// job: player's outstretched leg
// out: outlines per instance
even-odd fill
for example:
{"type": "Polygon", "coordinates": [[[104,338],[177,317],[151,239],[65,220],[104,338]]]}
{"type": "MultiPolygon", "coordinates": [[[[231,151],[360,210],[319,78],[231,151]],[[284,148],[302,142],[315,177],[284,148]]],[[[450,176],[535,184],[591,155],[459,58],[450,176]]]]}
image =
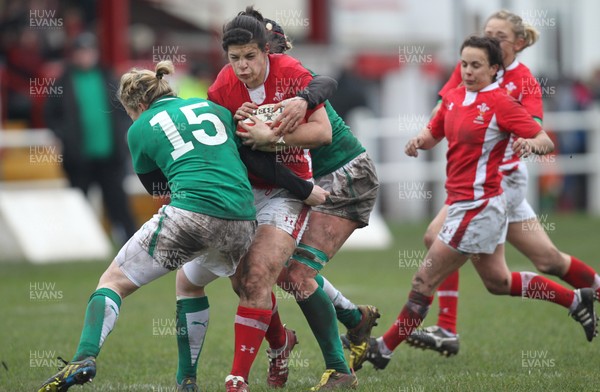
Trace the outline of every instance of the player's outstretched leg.
{"type": "MultiPolygon", "coordinates": [[[[377,307],[370,305],[356,305],[349,300],[322,275],[317,274],[315,281],[325,292],[333,302],[335,309],[337,318],[347,329],[347,334],[342,336],[343,339],[351,341],[355,346],[367,345],[373,327],[377,325],[377,319],[381,317],[377,307]]],[[[356,354],[361,353],[366,353],[366,350],[358,351],[355,350],[350,352],[350,367],[354,369],[354,363],[363,360],[360,358],[356,358],[356,354]]]]}
{"type": "Polygon", "coordinates": [[[370,329],[377,325],[377,320],[380,316],[379,310],[374,305],[356,305],[348,299],[322,275],[317,274],[315,280],[319,286],[324,290],[334,304],[337,318],[347,329],[353,340],[358,343],[358,341],[366,341],[370,335],[370,329]]]}
{"type": "Polygon", "coordinates": [[[287,275],[281,275],[278,284],[285,290],[293,294],[311,329],[321,350],[325,363],[326,370],[319,384],[312,390],[323,390],[342,387],[352,387],[357,384],[357,380],[347,363],[340,340],[335,310],[331,300],[322,288],[318,286],[314,278],[319,270],[329,259],[326,253],[306,244],[301,243],[296,249],[287,268],[287,275]]]}
{"type": "MultiPolygon", "coordinates": [[[[511,278],[510,295],[534,299],[539,299],[555,303],[569,309],[569,314],[582,325],[587,340],[591,342],[596,335],[597,317],[594,308],[594,303],[596,296],[595,292],[592,288],[577,289],[573,291],[566,288],[558,283],[536,274],[532,272],[511,272],[511,278]]],[[[486,286],[489,284],[484,281],[486,286]]]]}
{"type": "MultiPolygon", "coordinates": [[[[420,329],[415,330],[406,340],[407,344],[416,348],[429,349],[448,357],[457,354],[459,350],[459,337],[457,333],[457,324],[459,285],[459,272],[455,271],[446,278],[440,285],[436,291],[439,303],[438,319],[435,325],[420,329]]],[[[446,204],[439,212],[429,225],[424,236],[424,240],[425,246],[429,249],[433,243],[442,227],[447,215],[448,206],[446,204]]]]}
{"type": "Polygon", "coordinates": [[[84,384],[92,380],[96,373],[96,365],[95,360],[106,337],[113,329],[118,317],[121,304],[121,297],[114,291],[108,288],[99,288],[92,294],[88,302],[83,329],[77,351],[72,360],[66,364],[61,370],[43,383],[38,391],[42,392],[55,391],[67,391],[71,386],[84,384]]]}
{"type": "Polygon", "coordinates": [[[377,325],[377,320],[380,316],[379,310],[374,305],[356,305],[348,299],[324,277],[317,273],[315,280],[319,286],[324,290],[334,304],[337,318],[348,330],[348,337],[355,343],[366,342],[369,338],[371,329],[377,325]]]}

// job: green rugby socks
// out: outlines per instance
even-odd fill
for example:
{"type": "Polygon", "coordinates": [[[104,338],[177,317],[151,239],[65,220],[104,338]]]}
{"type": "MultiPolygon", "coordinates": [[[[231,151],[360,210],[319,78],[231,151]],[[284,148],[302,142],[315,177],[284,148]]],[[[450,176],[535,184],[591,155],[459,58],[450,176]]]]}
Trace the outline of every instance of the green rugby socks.
{"type": "Polygon", "coordinates": [[[196,378],[197,372],[198,361],[203,345],[209,321],[209,305],[207,297],[202,297],[181,299],[177,300],[176,326],[177,330],[178,358],[177,383],[181,384],[186,377],[191,377],[196,378]]]}
{"type": "Polygon", "coordinates": [[[350,370],[345,359],[341,342],[334,309],[331,300],[323,290],[319,287],[314,293],[309,296],[306,300],[300,301],[298,303],[307,320],[312,331],[315,336],[323,354],[326,365],[326,369],[334,369],[339,372],[349,374],[350,370]]]}
{"type": "Polygon", "coordinates": [[[121,299],[119,295],[111,289],[106,288],[102,288],[95,291],[90,297],[87,307],[82,331],[77,351],[73,357],[73,361],[78,361],[90,356],[97,357],[103,343],[114,327],[118,318],[121,304],[121,299]]]}

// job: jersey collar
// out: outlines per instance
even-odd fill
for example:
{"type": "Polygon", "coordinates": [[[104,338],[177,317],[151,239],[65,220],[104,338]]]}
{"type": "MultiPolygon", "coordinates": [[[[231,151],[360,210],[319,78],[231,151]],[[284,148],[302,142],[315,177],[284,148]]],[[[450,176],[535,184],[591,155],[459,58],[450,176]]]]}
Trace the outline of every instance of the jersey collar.
{"type": "Polygon", "coordinates": [[[515,69],[520,65],[519,61],[515,58],[515,59],[508,67],[498,70],[497,75],[497,79],[500,83],[502,81],[505,74],[505,72],[511,71],[515,69]]]}
{"type": "Polygon", "coordinates": [[[172,100],[179,99],[181,98],[174,96],[164,96],[154,101],[150,106],[153,106],[160,103],[172,100]]]}
{"type": "Polygon", "coordinates": [[[476,99],[479,93],[493,90],[499,87],[499,85],[497,81],[492,83],[484,88],[476,92],[472,92],[465,89],[465,96],[462,104],[463,106],[467,106],[473,103],[476,99]]]}
{"type": "Polygon", "coordinates": [[[265,81],[266,81],[270,71],[270,59],[271,58],[267,57],[267,65],[265,73],[265,77],[263,83],[257,87],[252,89],[245,85],[246,89],[247,89],[252,102],[259,105],[263,103],[266,100],[265,81]]]}
{"type": "Polygon", "coordinates": [[[496,81],[487,86],[479,91],[480,92],[484,92],[493,90],[497,88],[499,88],[499,83],[496,81]]]}
{"type": "Polygon", "coordinates": [[[506,67],[506,71],[511,71],[518,67],[520,63],[519,62],[516,58],[515,59],[510,65],[506,67]]]}

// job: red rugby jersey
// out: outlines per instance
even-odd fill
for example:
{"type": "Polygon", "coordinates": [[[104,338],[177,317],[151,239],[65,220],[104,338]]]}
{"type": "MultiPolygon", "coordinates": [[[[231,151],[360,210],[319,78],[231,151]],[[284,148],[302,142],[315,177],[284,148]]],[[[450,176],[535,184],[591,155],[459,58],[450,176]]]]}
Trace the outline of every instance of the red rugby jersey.
{"type": "MultiPolygon", "coordinates": [[[[543,119],[543,105],[540,85],[530,72],[529,68],[515,59],[516,60],[504,70],[499,72],[497,81],[499,85],[506,93],[520,102],[530,115],[536,119],[541,123],[543,119]]],[[[447,92],[457,87],[462,84],[461,71],[461,63],[459,62],[455,68],[449,79],[438,93],[440,97],[444,97],[447,92]]],[[[507,146],[502,164],[500,169],[504,171],[509,171],[514,170],[519,159],[518,155],[512,150],[512,143],[513,139],[511,139],[507,146]]]]}
{"type": "MultiPolygon", "coordinates": [[[[304,89],[312,79],[310,72],[303,67],[299,61],[285,54],[269,54],[268,59],[269,63],[268,74],[264,83],[260,88],[264,87],[264,99],[260,102],[253,102],[258,105],[276,103],[289,98],[295,97],[298,90],[304,89]]],[[[246,102],[252,102],[249,91],[245,84],[237,78],[231,65],[227,64],[222,69],[208,91],[208,99],[226,108],[233,114],[246,102]]],[[[310,154],[309,150],[296,147],[284,147],[281,151],[277,151],[278,159],[300,177],[304,179],[312,179],[312,170],[310,154]]],[[[249,173],[249,179],[253,186],[261,188],[270,188],[275,186],[249,173]]],[[[312,110],[308,110],[305,117],[306,121],[314,112],[323,106],[322,104],[312,110]]]]}
{"type": "Polygon", "coordinates": [[[541,126],[536,122],[520,103],[506,94],[496,82],[476,93],[466,91],[464,86],[448,91],[444,97],[439,111],[429,124],[432,135],[436,138],[446,137],[448,144],[446,174],[447,205],[459,201],[490,198],[502,193],[501,182],[502,175],[498,172],[511,133],[524,138],[532,138],[541,130],[541,126]]]}

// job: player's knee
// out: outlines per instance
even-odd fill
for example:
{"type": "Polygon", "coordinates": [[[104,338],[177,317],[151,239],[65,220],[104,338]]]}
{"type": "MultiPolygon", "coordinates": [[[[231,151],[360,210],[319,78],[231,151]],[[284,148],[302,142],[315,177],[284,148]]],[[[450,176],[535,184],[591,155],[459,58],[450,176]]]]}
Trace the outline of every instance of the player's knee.
{"type": "Polygon", "coordinates": [[[425,245],[427,249],[430,249],[437,235],[437,233],[435,233],[430,229],[428,228],[425,233],[423,237],[423,240],[425,245]]]}
{"type": "Polygon", "coordinates": [[[187,277],[183,269],[178,269],[176,277],[176,293],[178,296],[195,297],[205,296],[204,287],[197,286],[192,283],[187,277]]]}
{"type": "Polygon", "coordinates": [[[287,273],[284,279],[280,279],[278,283],[281,288],[285,291],[292,294],[301,289],[301,287],[304,282],[304,275],[300,268],[294,267],[290,265],[287,270],[287,273]]]}
{"type": "Polygon", "coordinates": [[[510,285],[508,279],[499,279],[495,277],[493,278],[484,280],[484,284],[487,290],[490,294],[497,295],[505,295],[510,293],[510,285]]]}
{"type": "Polygon", "coordinates": [[[551,246],[536,253],[531,259],[535,266],[538,271],[542,273],[557,276],[561,276],[561,274],[565,272],[566,268],[566,263],[562,256],[561,252],[555,247],[551,246]]]}
{"type": "Polygon", "coordinates": [[[276,282],[270,282],[271,270],[265,264],[255,264],[240,276],[239,283],[236,287],[240,296],[244,298],[261,298],[265,296],[265,293],[270,293],[272,284],[276,282]]]}
{"type": "Polygon", "coordinates": [[[309,297],[318,287],[318,286],[314,278],[316,271],[307,271],[308,267],[304,266],[303,268],[298,268],[288,271],[287,279],[280,284],[280,287],[287,292],[293,295],[296,300],[303,300],[309,297]]]}

